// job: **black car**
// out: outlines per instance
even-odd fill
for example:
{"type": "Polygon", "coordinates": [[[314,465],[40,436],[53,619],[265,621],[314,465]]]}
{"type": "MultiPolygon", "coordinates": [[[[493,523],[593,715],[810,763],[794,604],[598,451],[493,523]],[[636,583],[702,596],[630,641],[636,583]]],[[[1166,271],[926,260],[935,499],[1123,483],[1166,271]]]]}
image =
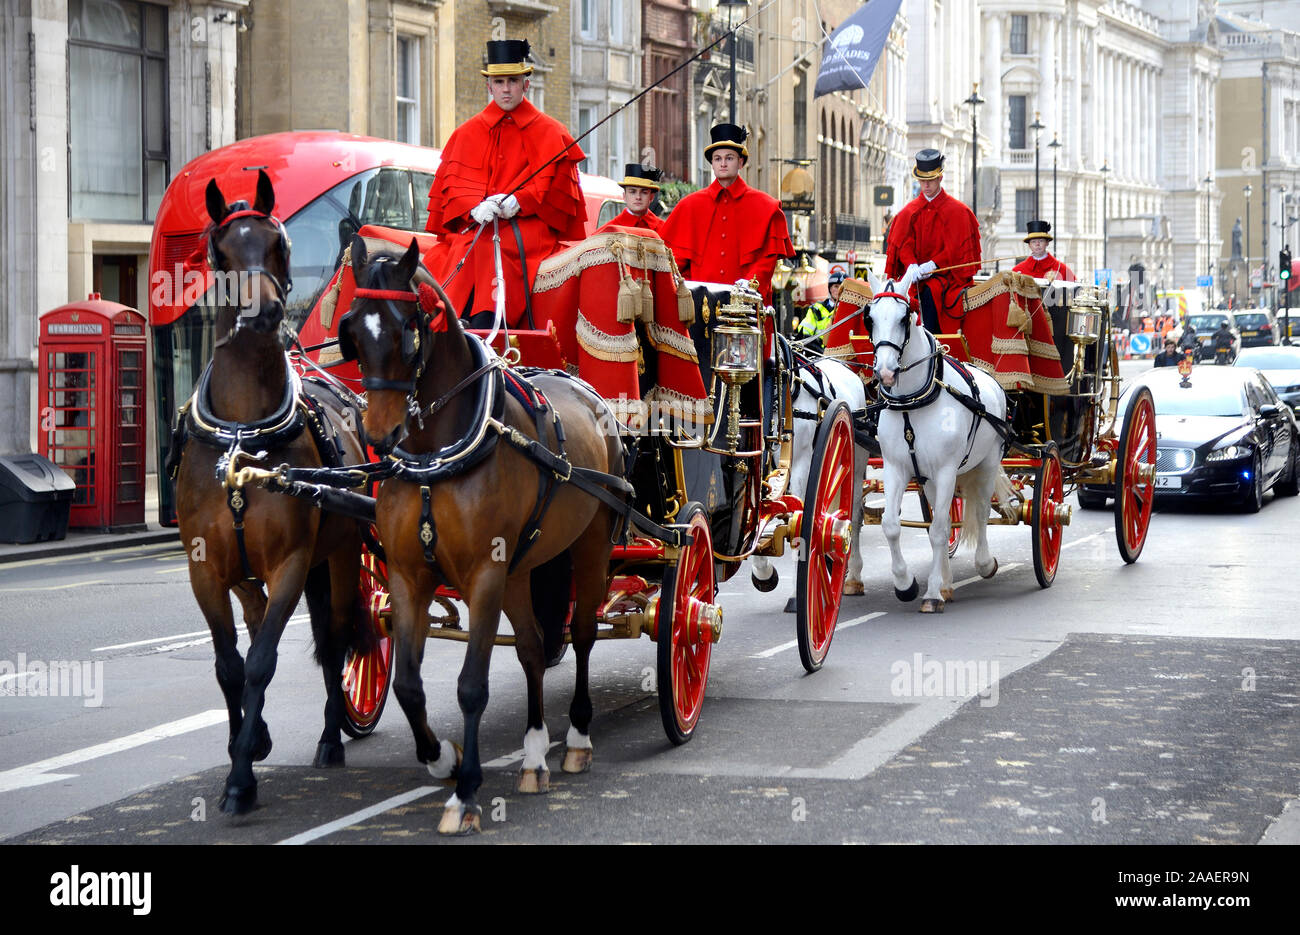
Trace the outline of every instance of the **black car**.
{"type": "MultiPolygon", "coordinates": [[[[1225,368],[1198,364],[1185,382],[1176,368],[1158,368],[1145,372],[1126,389],[1118,410],[1124,413],[1126,400],[1136,385],[1149,387],[1156,410],[1157,447],[1155,499],[1159,500],[1189,499],[1237,504],[1248,513],[1260,510],[1265,491],[1271,488],[1279,496],[1297,495],[1297,471],[1300,467],[1300,434],[1293,411],[1283,403],[1257,369],[1242,367],[1225,368]]],[[[1112,491],[1096,487],[1079,487],[1079,501],[1082,508],[1101,508],[1112,491]]]]}
{"type": "Polygon", "coordinates": [[[1252,348],[1244,350],[1235,363],[1236,366],[1251,367],[1261,371],[1283,402],[1291,406],[1293,411],[1300,410],[1300,346],[1278,346],[1263,348],[1252,348]]]}
{"type": "Polygon", "coordinates": [[[1276,345],[1278,336],[1269,312],[1262,310],[1233,311],[1233,321],[1240,336],[1240,348],[1271,346],[1276,345]]]}

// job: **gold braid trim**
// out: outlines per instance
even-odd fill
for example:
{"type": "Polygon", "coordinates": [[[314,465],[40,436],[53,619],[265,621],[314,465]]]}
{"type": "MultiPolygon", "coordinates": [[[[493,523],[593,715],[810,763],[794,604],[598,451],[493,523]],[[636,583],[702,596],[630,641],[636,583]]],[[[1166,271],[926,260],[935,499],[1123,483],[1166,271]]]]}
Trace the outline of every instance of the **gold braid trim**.
{"type": "Polygon", "coordinates": [[[995,298],[1008,292],[1027,298],[1041,299],[1041,290],[1032,277],[1008,271],[995,273],[987,282],[974,284],[966,290],[964,300],[967,311],[983,306],[995,298]]]}
{"type": "Polygon", "coordinates": [[[596,328],[580,311],[576,330],[580,347],[597,359],[612,361],[636,361],[639,356],[639,345],[634,329],[623,335],[611,335],[596,328]]]}
{"type": "Polygon", "coordinates": [[[629,234],[607,233],[592,236],[568,249],[541,261],[533,288],[534,293],[544,292],[558,287],[583,271],[597,266],[619,262],[648,271],[667,272],[675,267],[666,246],[656,238],[644,238],[629,234]]]}
{"type": "Polygon", "coordinates": [[[689,396],[678,391],[657,385],[645,394],[645,400],[659,410],[660,414],[666,413],[689,424],[697,426],[711,425],[714,420],[713,409],[707,398],[702,399],[689,396]]]}
{"type": "Polygon", "coordinates": [[[1059,351],[1054,344],[1044,342],[1036,340],[1026,335],[1025,339],[1029,352],[1030,356],[1056,360],[1060,361],[1059,351]]]}
{"type": "Polygon", "coordinates": [[[823,356],[843,360],[851,359],[857,356],[851,344],[846,344],[842,345],[832,346],[824,348],[823,356]]]}
{"type": "Polygon", "coordinates": [[[666,353],[698,364],[698,357],[693,340],[687,335],[681,334],[668,327],[652,322],[647,327],[647,334],[652,345],[657,351],[666,353]]]}
{"type": "Polygon", "coordinates": [[[990,348],[992,353],[999,357],[1005,355],[1028,355],[1028,348],[1024,337],[1008,338],[992,337],[990,348]]]}

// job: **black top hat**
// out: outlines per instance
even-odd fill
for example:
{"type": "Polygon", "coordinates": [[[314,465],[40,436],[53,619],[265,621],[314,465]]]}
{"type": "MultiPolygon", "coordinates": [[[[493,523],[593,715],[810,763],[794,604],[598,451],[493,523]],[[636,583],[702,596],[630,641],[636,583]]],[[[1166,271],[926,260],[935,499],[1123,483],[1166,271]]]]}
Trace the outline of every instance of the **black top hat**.
{"type": "Polygon", "coordinates": [[[712,143],[705,147],[704,153],[706,161],[710,160],[713,151],[720,148],[728,148],[737,152],[742,158],[747,160],[748,154],[745,144],[748,133],[743,127],[731,124],[718,124],[711,128],[710,132],[712,143]]]}
{"type": "Polygon", "coordinates": [[[1023,239],[1026,243],[1032,239],[1044,239],[1050,241],[1054,239],[1049,232],[1051,227],[1050,223],[1040,220],[1033,220],[1028,222],[1027,227],[1027,236],[1023,239]]]}
{"type": "Polygon", "coordinates": [[[650,167],[645,167],[640,164],[625,164],[625,178],[619,183],[624,187],[641,187],[656,190],[660,189],[661,170],[650,167]]]}
{"type": "Polygon", "coordinates": [[[944,156],[936,149],[925,149],[916,154],[913,172],[914,177],[920,180],[924,180],[941,177],[943,173],[944,156]]]}
{"type": "Polygon", "coordinates": [[[532,73],[533,67],[526,61],[530,51],[528,40],[494,40],[486,42],[486,66],[480,73],[488,77],[501,76],[527,75],[532,73]]]}

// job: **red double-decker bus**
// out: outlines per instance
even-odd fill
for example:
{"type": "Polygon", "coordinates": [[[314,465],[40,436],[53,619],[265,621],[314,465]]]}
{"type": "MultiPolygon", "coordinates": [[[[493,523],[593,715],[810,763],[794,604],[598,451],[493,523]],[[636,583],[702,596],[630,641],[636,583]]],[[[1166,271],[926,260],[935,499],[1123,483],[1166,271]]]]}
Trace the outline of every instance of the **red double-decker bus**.
{"type": "MultiPolygon", "coordinates": [[[[149,264],[149,318],[152,334],[159,466],[160,524],[175,525],[173,486],[160,468],[166,462],[176,408],[187,399],[213,350],[213,310],[201,302],[207,270],[203,238],[208,221],[204,192],[209,181],[215,178],[228,199],[253,199],[258,169],[265,169],[275,187],[275,213],[284,223],[292,242],[290,269],[293,284],[285,317],[297,332],[315,308],[354,233],[367,224],[423,233],[427,216],[427,194],[440,158],[439,150],[341,132],[313,131],[273,134],[242,140],[198,157],[179,171],[166,191],[155,218],[149,264]]],[[[609,178],[581,175],[588,213],[588,234],[623,209],[621,188],[609,178]]]]}

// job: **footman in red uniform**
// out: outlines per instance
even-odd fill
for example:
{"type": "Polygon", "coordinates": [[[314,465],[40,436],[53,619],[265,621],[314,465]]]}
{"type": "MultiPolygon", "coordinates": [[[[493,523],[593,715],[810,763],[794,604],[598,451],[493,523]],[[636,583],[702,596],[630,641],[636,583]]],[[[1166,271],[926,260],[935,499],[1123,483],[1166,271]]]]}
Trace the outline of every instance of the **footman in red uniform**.
{"type": "Polygon", "coordinates": [[[596,233],[602,233],[613,227],[639,228],[659,232],[664,222],[649,209],[660,188],[661,171],[657,169],[645,167],[639,164],[626,164],[625,177],[620,184],[624,192],[625,210],[599,229],[596,233]]]}
{"type": "Polygon", "coordinates": [[[524,317],[526,302],[540,260],[558,250],[560,241],[582,239],[586,212],[580,191],[577,165],[585,156],[565,127],[533,106],[524,96],[529,87],[529,46],[526,40],[488,41],[484,74],[492,101],[478,114],[453,132],[442,152],[440,166],[430,190],[427,229],[439,235],[439,244],[425,256],[427,266],[443,281],[475,243],[463,268],[446,289],[452,305],[476,327],[489,327],[496,303],[494,294],[495,262],[491,222],[498,219],[508,324],[516,327],[524,317]],[[481,224],[488,228],[474,241],[481,224]]]}
{"type": "Polygon", "coordinates": [[[771,304],[772,276],[778,258],[794,256],[785,217],[776,198],[749,187],[739,175],[748,159],[746,129],[732,124],[719,124],[710,130],[712,141],[704,150],[716,177],[712,184],[683,198],[670,213],[660,233],[670,248],[683,275],[688,279],[729,285],[740,279],[756,280],[765,303],[771,304]]]}
{"type": "Polygon", "coordinates": [[[1068,266],[1048,252],[1047,245],[1053,239],[1050,233],[1051,224],[1040,220],[1029,221],[1027,227],[1028,233],[1024,240],[1031,250],[1031,256],[1022,261],[1014,267],[1014,272],[1030,275],[1038,279],[1070,281],[1075,281],[1075,276],[1068,266]]]}

